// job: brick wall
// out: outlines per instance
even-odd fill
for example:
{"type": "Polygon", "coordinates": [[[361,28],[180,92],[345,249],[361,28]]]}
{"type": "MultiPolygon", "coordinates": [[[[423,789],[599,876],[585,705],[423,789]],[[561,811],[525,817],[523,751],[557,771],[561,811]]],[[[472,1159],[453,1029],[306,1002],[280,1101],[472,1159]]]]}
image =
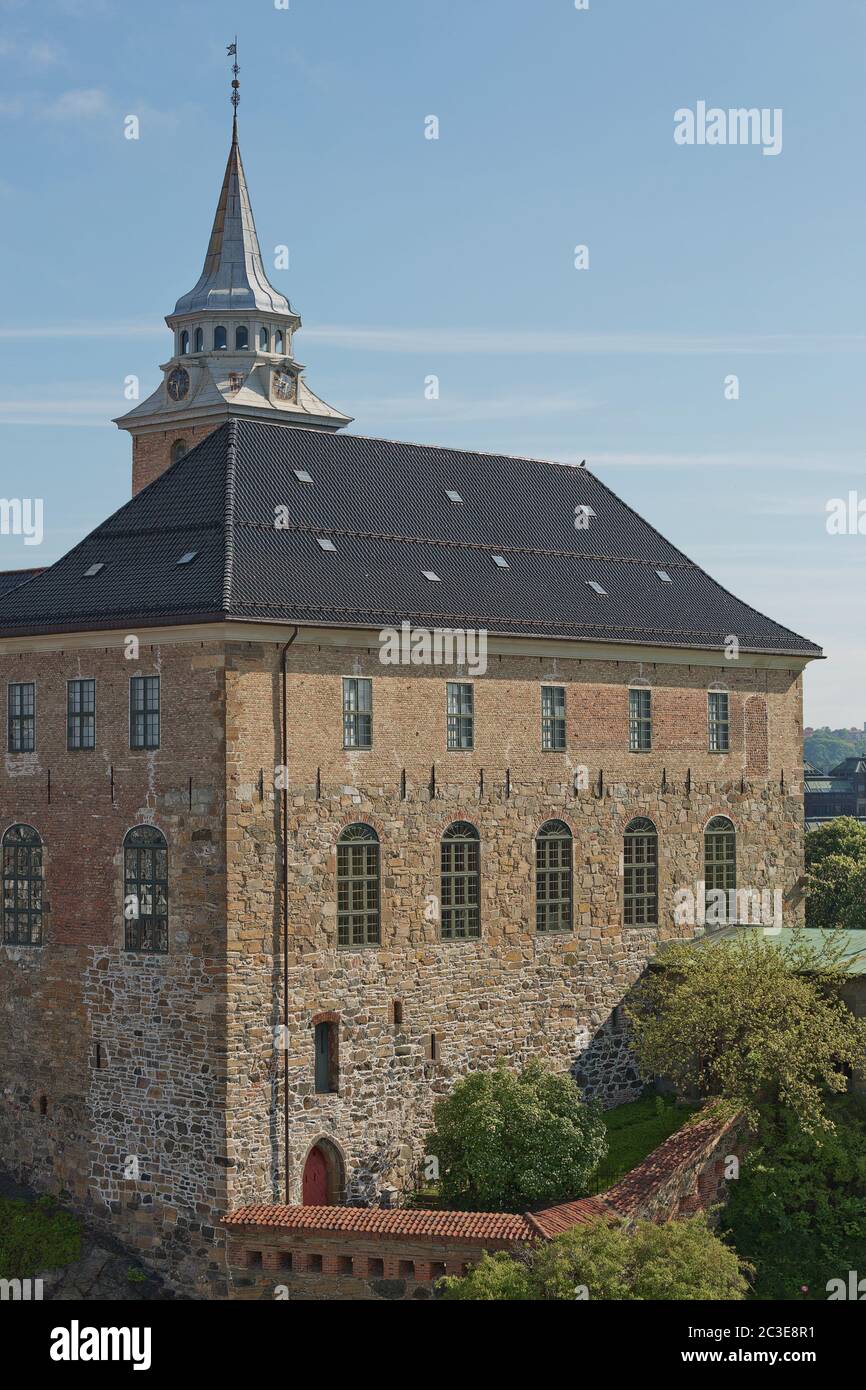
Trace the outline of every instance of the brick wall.
{"type": "Polygon", "coordinates": [[[150,431],[132,436],[132,495],[136,494],[154,480],[170,466],[172,449],[177,440],[185,441],[188,452],[223,423],[222,418],[196,425],[179,421],[169,429],[150,431]]]}

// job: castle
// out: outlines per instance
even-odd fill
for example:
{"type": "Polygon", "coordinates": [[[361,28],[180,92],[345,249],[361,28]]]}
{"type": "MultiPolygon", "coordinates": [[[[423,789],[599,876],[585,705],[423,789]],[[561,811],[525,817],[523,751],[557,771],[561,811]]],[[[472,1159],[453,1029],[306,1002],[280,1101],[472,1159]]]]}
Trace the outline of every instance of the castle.
{"type": "Polygon", "coordinates": [[[583,467],[350,435],[349,417],[312,394],[293,349],[301,320],[264,272],[235,128],[202,276],[167,318],[174,344],[156,392],[116,422],[132,436],[132,499],[50,568],[0,575],[0,675],[8,709],[0,789],[3,879],[0,987],[3,1009],[0,1163],[41,1190],[57,1192],[141,1253],[176,1288],[194,1297],[226,1296],[224,1217],[248,1204],[377,1204],[413,1187],[435,1099],[470,1070],[542,1056],[608,1105],[638,1090],[619,1005],[664,938],[696,930],[674,918],[675,893],[693,886],[783,891],[787,922],[798,921],[803,829],[801,671],[821,650],[731,596],[583,467]],[[387,639],[407,626],[450,636],[445,648],[387,639]]]}

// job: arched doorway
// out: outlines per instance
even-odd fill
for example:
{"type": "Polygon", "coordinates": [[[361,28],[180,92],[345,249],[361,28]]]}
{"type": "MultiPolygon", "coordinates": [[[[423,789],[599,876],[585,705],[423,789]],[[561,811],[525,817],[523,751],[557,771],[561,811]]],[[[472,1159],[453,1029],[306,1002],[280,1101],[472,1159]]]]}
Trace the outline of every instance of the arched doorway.
{"type": "Polygon", "coordinates": [[[326,1139],[320,1139],[309,1151],[303,1168],[301,1201],[303,1205],[336,1205],[342,1200],[344,1184],[344,1170],[342,1157],[336,1147],[326,1139]]]}

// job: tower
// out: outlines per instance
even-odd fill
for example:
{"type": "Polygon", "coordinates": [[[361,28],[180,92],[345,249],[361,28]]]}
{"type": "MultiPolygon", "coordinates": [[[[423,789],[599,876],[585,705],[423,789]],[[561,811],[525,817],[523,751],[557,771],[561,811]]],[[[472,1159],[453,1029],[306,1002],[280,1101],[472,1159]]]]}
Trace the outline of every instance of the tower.
{"type": "MultiPolygon", "coordinates": [[[[202,274],[192,290],[181,297],[165,320],[174,335],[173,356],[161,366],[163,381],[148,398],[114,422],[129,431],[133,441],[132,492],[137,493],[232,415],[332,431],[345,427],[352,419],[314,395],[303,378],[304,367],[294,356],[294,336],[302,321],[285,296],[272,287],[265,273],[240,152],[235,108],[230,149],[202,274]]],[[[232,102],[237,107],[237,63],[232,102]]]]}

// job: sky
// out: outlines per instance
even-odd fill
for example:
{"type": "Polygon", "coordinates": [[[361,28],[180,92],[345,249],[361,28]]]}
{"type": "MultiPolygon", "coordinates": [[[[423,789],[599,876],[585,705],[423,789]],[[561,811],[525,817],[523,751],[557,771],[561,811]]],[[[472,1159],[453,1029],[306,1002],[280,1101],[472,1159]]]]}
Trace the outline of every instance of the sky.
{"type": "Polygon", "coordinates": [[[0,533],[0,569],[51,563],[130,496],[130,439],[110,422],[128,408],[123,382],[138,375],[143,399],[157,385],[172,342],[163,320],[200,272],[230,141],[228,43],[238,36],[241,146],[267,272],[304,320],[294,346],[312,390],[354,417],[355,432],[570,461],[580,461],[737,596],[824,647],[827,657],[805,671],[805,723],[861,728],[866,720],[864,390],[866,359],[863,144],[866,7],[861,0],[577,0],[447,0],[147,0],[0,0],[1,97],[0,495],[44,498],[42,545],[0,533]],[[734,107],[767,112],[762,142],[717,142],[734,107]],[[710,140],[683,144],[689,110],[703,133],[699,102],[709,114],[710,140]],[[845,535],[828,531],[834,499],[846,502],[845,535]],[[288,270],[273,268],[277,246],[290,247],[288,270]],[[125,139],[128,116],[137,116],[139,139],[125,139]],[[429,376],[439,378],[439,399],[426,399],[429,376]]]}

